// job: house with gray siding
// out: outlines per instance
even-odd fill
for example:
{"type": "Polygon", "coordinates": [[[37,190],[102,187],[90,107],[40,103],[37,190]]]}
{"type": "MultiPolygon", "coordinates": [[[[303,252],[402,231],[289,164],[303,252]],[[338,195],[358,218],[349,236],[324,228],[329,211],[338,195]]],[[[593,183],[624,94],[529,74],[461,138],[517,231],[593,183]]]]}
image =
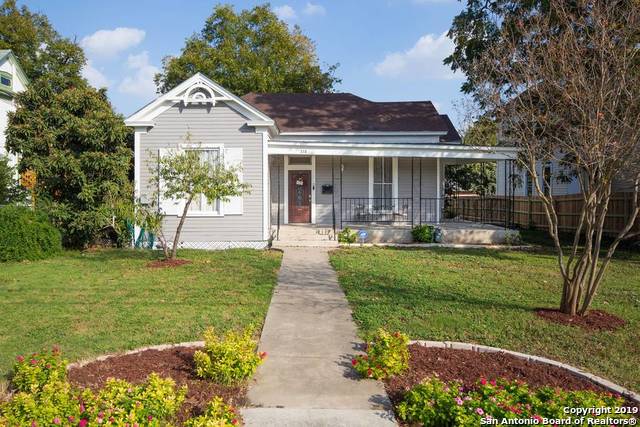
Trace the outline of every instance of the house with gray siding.
{"type": "MultiPolygon", "coordinates": [[[[241,179],[251,187],[249,193],[226,202],[199,200],[190,208],[182,233],[181,247],[213,249],[235,247],[264,248],[278,235],[282,227],[299,226],[293,230],[325,230],[330,237],[344,227],[382,227],[405,230],[418,223],[440,223],[445,213],[443,177],[447,165],[468,162],[492,162],[515,158],[514,148],[462,146],[458,133],[447,116],[439,114],[431,102],[375,102],[347,93],[305,94],[248,94],[238,97],[202,74],[198,73],[133,114],[125,122],[135,130],[135,195],[143,203],[149,203],[156,192],[150,179],[158,158],[169,150],[199,150],[204,158],[241,166],[241,179]]],[[[159,200],[157,204],[163,213],[166,233],[174,230],[182,211],[180,200],[159,200]]]]}

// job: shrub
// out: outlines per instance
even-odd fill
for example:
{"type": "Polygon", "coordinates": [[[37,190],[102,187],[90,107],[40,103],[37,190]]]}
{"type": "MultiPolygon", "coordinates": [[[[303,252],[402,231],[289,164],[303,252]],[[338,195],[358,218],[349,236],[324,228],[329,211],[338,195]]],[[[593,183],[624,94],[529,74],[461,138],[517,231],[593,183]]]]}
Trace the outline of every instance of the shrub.
{"type": "Polygon", "coordinates": [[[187,388],[183,387],[176,390],[175,382],[170,378],[161,378],[153,372],[143,384],[135,386],[123,380],[109,379],[102,390],[98,394],[95,405],[90,412],[95,417],[106,420],[113,419],[126,421],[131,424],[140,423],[149,426],[153,420],[159,423],[169,419],[178,412],[186,396],[187,388]]]}
{"type": "Polygon", "coordinates": [[[267,353],[256,353],[257,341],[253,339],[253,328],[249,327],[242,332],[228,331],[222,336],[218,336],[213,328],[206,329],[204,336],[205,343],[204,351],[195,351],[194,356],[197,375],[202,378],[210,379],[220,384],[229,385],[240,383],[253,375],[267,353]]]}
{"type": "Polygon", "coordinates": [[[409,338],[404,334],[397,332],[392,334],[380,328],[373,338],[371,342],[367,344],[366,355],[360,355],[352,360],[352,364],[356,370],[364,377],[379,379],[383,379],[400,373],[408,368],[409,355],[408,348],[409,338]]]}
{"type": "Polygon", "coordinates": [[[507,230],[505,233],[505,244],[508,245],[518,245],[522,243],[520,232],[516,230],[507,230]]]}
{"type": "Polygon", "coordinates": [[[44,215],[21,206],[8,205],[0,208],[0,261],[14,261],[43,259],[55,255],[61,251],[61,237],[59,231],[51,225],[44,215]]]}
{"type": "Polygon", "coordinates": [[[223,400],[219,397],[215,397],[208,405],[206,412],[200,416],[186,421],[184,425],[186,427],[231,427],[239,425],[239,422],[235,410],[232,406],[225,404],[223,400]]]}
{"type": "Polygon", "coordinates": [[[343,230],[338,233],[338,242],[341,243],[346,243],[351,244],[356,242],[357,240],[357,233],[348,227],[345,227],[343,230]]]}
{"type": "Polygon", "coordinates": [[[422,224],[421,225],[417,225],[413,227],[412,232],[413,239],[418,242],[425,243],[433,243],[435,240],[435,227],[430,225],[422,224]]]}
{"type": "Polygon", "coordinates": [[[33,353],[31,356],[27,357],[21,355],[16,358],[16,362],[13,367],[13,371],[12,384],[17,391],[23,392],[34,393],[40,391],[47,384],[57,382],[64,382],[66,378],[67,361],[62,358],[58,348],[54,347],[51,352],[33,353]]]}
{"type": "MultiPolygon", "coordinates": [[[[501,379],[489,381],[482,378],[474,388],[466,389],[458,382],[444,382],[436,377],[431,377],[409,391],[396,409],[401,420],[410,423],[417,423],[430,426],[476,426],[482,424],[481,420],[498,419],[536,419],[535,424],[545,424],[544,419],[565,419],[570,416],[563,412],[565,407],[599,408],[624,406],[624,399],[614,396],[609,393],[599,393],[591,391],[568,391],[546,387],[531,391],[526,383],[501,379]]],[[[630,418],[630,415],[616,415],[612,409],[610,414],[590,415],[585,418],[630,418]]]]}

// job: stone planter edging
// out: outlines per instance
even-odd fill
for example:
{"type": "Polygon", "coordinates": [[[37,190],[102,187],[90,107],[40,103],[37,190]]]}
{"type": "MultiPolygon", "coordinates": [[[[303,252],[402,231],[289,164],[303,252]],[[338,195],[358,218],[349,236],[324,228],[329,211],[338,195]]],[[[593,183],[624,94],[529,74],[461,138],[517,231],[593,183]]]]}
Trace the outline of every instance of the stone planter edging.
{"type": "Polygon", "coordinates": [[[510,250],[527,251],[537,249],[538,247],[534,245],[517,245],[495,244],[471,244],[449,243],[361,243],[338,243],[339,247],[351,248],[364,247],[382,247],[405,248],[438,248],[461,249],[483,249],[506,250],[510,250]]]}
{"type": "Polygon", "coordinates": [[[103,361],[113,357],[128,355],[134,354],[149,350],[155,350],[160,351],[172,348],[191,347],[204,347],[204,341],[194,341],[192,342],[185,342],[173,344],[166,344],[147,346],[123,352],[119,352],[111,353],[92,358],[90,358],[71,363],[67,366],[67,370],[75,368],[79,368],[91,363],[96,362],[103,361]]]}
{"type": "Polygon", "coordinates": [[[634,392],[616,384],[606,379],[599,377],[588,372],[564,363],[542,357],[508,350],[500,348],[468,343],[445,341],[413,340],[409,343],[427,347],[474,351],[478,352],[501,353],[508,354],[518,358],[561,368],[567,370],[580,377],[588,380],[638,403],[640,403],[640,394],[634,392]]]}

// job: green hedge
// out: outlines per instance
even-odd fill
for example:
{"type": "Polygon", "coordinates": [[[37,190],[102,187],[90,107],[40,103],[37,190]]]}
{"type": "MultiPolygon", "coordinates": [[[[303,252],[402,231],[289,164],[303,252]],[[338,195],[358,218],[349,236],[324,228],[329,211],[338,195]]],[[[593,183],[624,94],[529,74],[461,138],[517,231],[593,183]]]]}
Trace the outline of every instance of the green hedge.
{"type": "Polygon", "coordinates": [[[47,258],[56,254],[62,250],[60,233],[48,220],[45,215],[33,211],[26,207],[11,205],[0,206],[0,261],[4,262],[9,261],[34,260],[47,258]]]}

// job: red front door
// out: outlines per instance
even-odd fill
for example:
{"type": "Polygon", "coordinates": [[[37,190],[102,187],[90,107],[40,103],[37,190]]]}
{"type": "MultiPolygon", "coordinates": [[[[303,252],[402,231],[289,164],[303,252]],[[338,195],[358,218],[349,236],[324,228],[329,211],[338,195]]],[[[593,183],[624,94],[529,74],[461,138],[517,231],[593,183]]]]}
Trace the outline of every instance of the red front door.
{"type": "Polygon", "coordinates": [[[289,174],[289,223],[311,223],[311,175],[310,171],[290,171],[289,174]]]}

